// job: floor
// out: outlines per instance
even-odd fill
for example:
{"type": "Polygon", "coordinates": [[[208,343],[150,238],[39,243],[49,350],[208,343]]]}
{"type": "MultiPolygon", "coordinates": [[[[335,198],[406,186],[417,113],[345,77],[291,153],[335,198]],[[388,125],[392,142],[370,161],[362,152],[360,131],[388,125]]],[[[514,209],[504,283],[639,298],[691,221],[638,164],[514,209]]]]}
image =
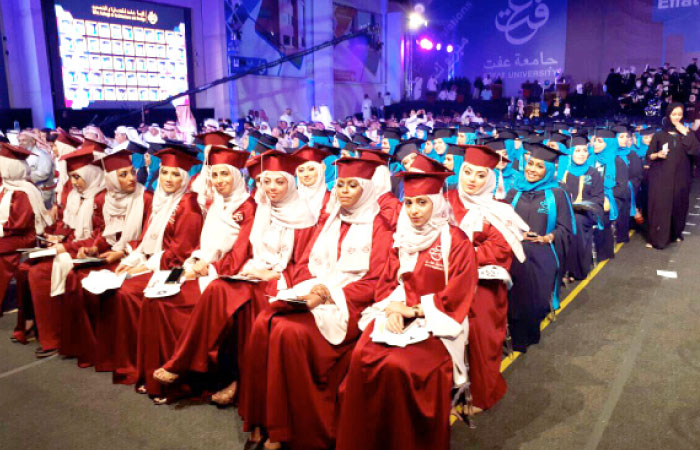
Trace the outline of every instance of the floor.
{"type": "MultiPolygon", "coordinates": [[[[700,276],[700,194],[693,195],[686,240],[663,251],[645,249],[643,239],[636,234],[600,271],[544,331],[542,342],[514,361],[504,373],[510,388],[504,399],[491,410],[476,417],[474,430],[459,422],[452,429],[452,449],[700,449],[700,291],[696,282],[700,276]],[[657,270],[677,271],[677,280],[657,276],[657,270]]],[[[113,449],[241,449],[245,438],[236,411],[193,402],[156,407],[146,398],[135,393],[131,387],[111,384],[110,375],[76,367],[75,361],[55,357],[38,361],[33,356],[34,345],[22,346],[8,341],[16,315],[7,313],[0,321],[0,449],[113,449]]]]}

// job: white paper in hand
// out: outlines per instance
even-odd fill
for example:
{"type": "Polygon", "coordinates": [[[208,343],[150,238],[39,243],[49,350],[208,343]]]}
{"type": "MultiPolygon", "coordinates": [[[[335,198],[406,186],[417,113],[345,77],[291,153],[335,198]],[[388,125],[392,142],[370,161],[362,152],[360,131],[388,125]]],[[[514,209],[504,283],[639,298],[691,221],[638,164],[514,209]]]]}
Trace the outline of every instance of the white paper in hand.
{"type": "Polygon", "coordinates": [[[392,346],[402,347],[424,341],[428,339],[430,335],[424,319],[417,319],[407,326],[402,333],[394,333],[388,330],[386,326],[387,321],[387,317],[378,317],[374,322],[374,328],[371,335],[372,341],[376,343],[381,343],[392,346]]]}
{"type": "Polygon", "coordinates": [[[108,290],[117,289],[121,287],[126,277],[126,271],[118,275],[111,271],[107,270],[101,270],[99,271],[93,271],[81,281],[83,288],[96,295],[102,294],[108,290]]]}

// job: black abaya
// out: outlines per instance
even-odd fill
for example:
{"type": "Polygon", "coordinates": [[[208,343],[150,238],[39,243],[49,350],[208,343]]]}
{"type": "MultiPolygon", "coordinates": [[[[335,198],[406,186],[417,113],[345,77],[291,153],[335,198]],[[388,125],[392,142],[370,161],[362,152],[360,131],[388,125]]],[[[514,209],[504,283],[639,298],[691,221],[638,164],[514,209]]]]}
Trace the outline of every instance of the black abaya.
{"type": "Polygon", "coordinates": [[[675,131],[661,131],[653,135],[646,157],[649,163],[648,180],[648,240],[655,248],[663,249],[671,242],[681,238],[684,229],[689,208],[689,197],[692,180],[691,167],[691,158],[697,155],[699,144],[694,134],[690,132],[684,136],[675,131]],[[667,147],[669,151],[666,159],[659,158],[652,160],[651,154],[659,152],[667,147]]]}

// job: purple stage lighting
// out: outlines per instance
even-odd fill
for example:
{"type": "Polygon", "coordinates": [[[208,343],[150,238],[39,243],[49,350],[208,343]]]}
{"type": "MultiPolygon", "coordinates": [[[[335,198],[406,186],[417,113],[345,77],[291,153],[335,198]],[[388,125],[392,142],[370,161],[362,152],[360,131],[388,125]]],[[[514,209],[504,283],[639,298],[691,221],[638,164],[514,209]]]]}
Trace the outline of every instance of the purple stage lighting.
{"type": "Polygon", "coordinates": [[[454,49],[452,45],[450,44],[448,44],[446,48],[447,53],[452,53],[454,49]]]}
{"type": "Polygon", "coordinates": [[[434,45],[432,41],[427,38],[422,38],[419,42],[419,46],[424,50],[432,50],[434,45]]]}
{"type": "Polygon", "coordinates": [[[439,42],[436,46],[436,50],[439,51],[441,50],[442,46],[441,42],[440,44],[439,42]]]}

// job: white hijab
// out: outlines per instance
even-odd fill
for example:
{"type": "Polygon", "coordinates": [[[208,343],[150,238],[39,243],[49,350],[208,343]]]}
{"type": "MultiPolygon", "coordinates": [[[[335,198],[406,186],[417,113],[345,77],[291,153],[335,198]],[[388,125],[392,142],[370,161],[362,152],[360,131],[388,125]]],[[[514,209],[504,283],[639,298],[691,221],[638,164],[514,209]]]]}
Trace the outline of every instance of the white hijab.
{"type": "Polygon", "coordinates": [[[42,234],[46,226],[51,225],[53,221],[52,217],[45,208],[42,196],[39,190],[33,184],[26,180],[29,170],[26,161],[17,160],[12,158],[0,157],[0,176],[2,180],[0,187],[0,193],[4,193],[2,200],[0,202],[0,237],[4,236],[3,228],[9,219],[11,207],[12,196],[15,191],[20,191],[26,194],[30,202],[31,207],[34,213],[35,225],[35,230],[37,234],[42,234]]]}
{"type": "Polygon", "coordinates": [[[143,184],[137,183],[134,192],[128,193],[122,191],[118,178],[117,171],[106,172],[105,178],[107,189],[103,211],[103,215],[105,222],[105,228],[102,235],[115,251],[124,251],[128,243],[137,239],[141,236],[144,211],[144,202],[143,195],[145,190],[143,184]],[[118,233],[122,234],[117,238],[118,233]]]}
{"type": "Polygon", "coordinates": [[[231,172],[233,179],[233,188],[231,193],[225,198],[214,189],[214,200],[208,212],[201,232],[199,258],[209,263],[215,262],[232,249],[240,231],[240,224],[233,219],[234,212],[250,197],[246,188],[246,184],[240,172],[236,167],[226,164],[226,168],[231,172]]]}
{"type": "Polygon", "coordinates": [[[294,248],[294,230],[307,228],[315,225],[315,220],[307,204],[300,196],[296,186],[294,177],[287,172],[266,171],[261,174],[261,180],[268,176],[274,177],[281,175],[287,180],[287,190],[285,196],[278,202],[273,204],[262,188],[256,190],[255,199],[258,205],[255,216],[250,238],[253,249],[253,259],[246,262],[246,268],[250,265],[258,269],[266,269],[281,272],[286,268],[294,248]]]}
{"type": "Polygon", "coordinates": [[[369,269],[372,243],[373,222],[380,209],[377,203],[377,196],[374,184],[371,180],[356,178],[362,188],[362,193],[356,204],[350,209],[343,209],[337,199],[336,187],[332,192],[333,203],[329,212],[329,216],[315,242],[309,258],[309,270],[314,277],[323,279],[334,278],[341,285],[354,281],[363,277],[369,269]],[[342,221],[351,224],[350,228],[341,245],[341,254],[338,256],[338,246],[342,221]]]}
{"type": "Polygon", "coordinates": [[[87,239],[92,233],[93,229],[92,218],[94,207],[94,199],[96,195],[106,188],[105,183],[104,171],[99,167],[89,164],[74,171],[86,182],[86,189],[81,193],[76,189],[72,189],[68,196],[65,209],[63,213],[63,222],[74,230],[74,239],[77,240],[87,239]]]}
{"type": "Polygon", "coordinates": [[[515,211],[511,205],[494,199],[493,192],[497,181],[495,172],[489,168],[487,181],[482,190],[476,194],[467,194],[462,187],[462,182],[467,166],[465,162],[460,170],[458,191],[460,199],[467,211],[459,226],[472,240],[474,232],[482,231],[484,221],[488,221],[501,233],[508,243],[517,259],[521,262],[525,262],[525,255],[521,243],[524,233],[529,231],[529,227],[515,211]]]}
{"type": "MultiPolygon", "coordinates": [[[[419,252],[431,247],[439,237],[444,237],[449,242],[449,227],[451,216],[451,210],[442,193],[426,195],[431,201],[433,205],[431,218],[421,228],[417,228],[412,224],[404,206],[401,211],[397,223],[397,227],[394,237],[393,247],[398,249],[400,266],[397,276],[400,282],[402,274],[414,271],[419,252]]],[[[448,271],[447,256],[449,252],[449,246],[443,243],[442,248],[446,284],[448,271]]]]}
{"type": "Polygon", "coordinates": [[[135,252],[149,256],[154,254],[163,250],[162,245],[165,229],[170,219],[182,198],[187,191],[190,178],[188,172],[178,167],[182,180],[180,187],[174,193],[167,193],[162,187],[162,183],[159,182],[154,195],[151,214],[149,218],[148,225],[141,242],[135,252]]]}
{"type": "Polygon", "coordinates": [[[56,140],[55,144],[58,151],[56,167],[58,172],[58,180],[56,188],[57,199],[58,197],[59,201],[65,185],[69,180],[67,169],[67,164],[65,160],[61,160],[60,158],[76,150],[76,148],[56,140]]]}
{"type": "Polygon", "coordinates": [[[382,165],[377,167],[372,177],[372,181],[375,187],[375,191],[377,196],[378,197],[386,193],[391,191],[391,173],[389,169],[386,165],[382,165]]]}
{"type": "Polygon", "coordinates": [[[310,161],[301,165],[315,167],[318,175],[315,183],[311,186],[305,186],[303,183],[299,182],[297,186],[301,198],[307,202],[309,209],[314,216],[315,220],[318,221],[323,205],[324,198],[327,191],[324,174],[323,165],[314,161],[310,161]]]}

